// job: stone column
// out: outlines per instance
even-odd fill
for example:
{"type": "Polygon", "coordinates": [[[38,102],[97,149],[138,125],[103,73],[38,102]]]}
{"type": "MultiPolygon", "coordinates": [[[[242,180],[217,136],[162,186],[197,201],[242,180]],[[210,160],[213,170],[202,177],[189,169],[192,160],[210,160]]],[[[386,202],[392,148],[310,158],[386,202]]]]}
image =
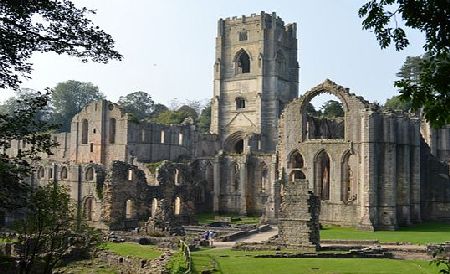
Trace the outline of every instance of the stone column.
{"type": "Polygon", "coordinates": [[[243,156],[243,158],[240,162],[239,164],[240,168],[240,212],[241,215],[246,215],[247,213],[246,207],[247,205],[247,165],[245,156],[243,156]]]}
{"type": "Polygon", "coordinates": [[[411,206],[410,210],[411,214],[411,222],[416,223],[421,223],[421,212],[420,208],[421,200],[421,188],[420,181],[421,179],[420,168],[420,122],[417,118],[414,123],[414,132],[417,132],[412,139],[412,143],[410,153],[410,172],[411,176],[410,180],[411,188],[411,206]]]}
{"type": "Polygon", "coordinates": [[[214,160],[213,173],[214,186],[213,195],[213,211],[216,212],[216,213],[220,211],[220,160],[219,156],[216,156],[214,160]]]}
{"type": "Polygon", "coordinates": [[[268,199],[266,205],[265,204],[266,210],[266,218],[269,220],[273,220],[276,218],[276,214],[275,216],[277,210],[275,200],[276,202],[275,183],[278,179],[275,175],[276,175],[276,155],[272,155],[272,161],[269,170],[269,180],[270,186],[268,190],[269,191],[268,196],[269,194],[268,199]]]}

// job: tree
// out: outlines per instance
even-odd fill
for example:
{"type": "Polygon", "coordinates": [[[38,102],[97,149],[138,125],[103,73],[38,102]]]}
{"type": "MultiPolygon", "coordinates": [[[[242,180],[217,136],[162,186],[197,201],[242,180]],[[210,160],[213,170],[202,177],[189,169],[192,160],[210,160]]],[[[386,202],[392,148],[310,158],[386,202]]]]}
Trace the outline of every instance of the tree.
{"type": "Polygon", "coordinates": [[[316,110],[312,103],[311,102],[307,102],[309,103],[307,104],[305,110],[308,115],[315,117],[320,117],[322,115],[321,110],[316,110]]]}
{"type": "Polygon", "coordinates": [[[151,115],[152,118],[156,117],[161,113],[169,110],[169,108],[162,104],[158,103],[153,105],[153,111],[151,115]]]}
{"type": "Polygon", "coordinates": [[[24,180],[29,175],[32,170],[32,163],[40,159],[39,154],[44,153],[51,154],[51,149],[56,144],[50,140],[50,131],[55,128],[46,122],[35,118],[38,113],[47,107],[50,94],[38,94],[29,98],[17,100],[17,108],[14,112],[0,113],[0,151],[7,151],[11,146],[11,141],[18,140],[21,145],[16,155],[0,154],[0,210],[12,210],[21,207],[25,205],[24,201],[28,188],[24,180]]]}
{"type": "Polygon", "coordinates": [[[146,118],[151,116],[154,110],[154,102],[151,97],[148,93],[141,91],[131,93],[125,96],[120,96],[118,103],[126,112],[133,114],[133,116],[139,120],[146,118]]]}
{"type": "Polygon", "coordinates": [[[37,1],[25,0],[20,1],[14,0],[2,0],[0,4],[0,78],[0,88],[9,88],[18,89],[21,82],[20,77],[29,78],[33,66],[28,60],[34,52],[54,52],[58,54],[65,54],[78,57],[84,62],[89,60],[106,63],[111,59],[121,60],[122,56],[117,51],[113,50],[114,42],[111,36],[95,26],[87,16],[96,12],[83,7],[78,9],[70,0],[41,0],[37,1]]]}
{"type": "Polygon", "coordinates": [[[425,43],[423,47],[429,57],[421,60],[418,81],[410,79],[401,79],[393,84],[400,89],[400,98],[410,102],[413,110],[422,108],[426,118],[435,128],[450,123],[450,110],[448,106],[450,102],[450,60],[450,1],[420,0],[370,0],[359,9],[359,16],[363,18],[362,27],[366,30],[373,30],[381,48],[386,48],[393,42],[396,50],[402,50],[409,45],[409,41],[403,28],[398,25],[396,16],[400,14],[405,26],[424,32],[425,36],[425,43]]]}
{"type": "MultiPolygon", "coordinates": [[[[36,1],[24,0],[20,1],[12,0],[0,1],[0,89],[9,88],[19,90],[20,77],[30,78],[32,64],[28,61],[31,55],[36,52],[53,52],[78,57],[85,61],[89,60],[106,63],[110,59],[121,60],[122,56],[113,49],[114,42],[110,36],[95,26],[86,16],[95,12],[83,8],[78,8],[68,0],[42,0],[36,1]]],[[[25,148],[21,148],[16,155],[0,154],[0,210],[9,210],[29,206],[21,199],[29,193],[24,180],[30,173],[33,161],[39,160],[39,154],[44,153],[51,154],[51,148],[56,145],[51,141],[49,131],[55,128],[39,120],[32,119],[41,111],[47,107],[49,100],[49,94],[45,93],[35,97],[22,100],[24,103],[12,113],[0,113],[0,151],[5,152],[11,145],[11,140],[18,140],[26,144],[25,148]]]]}
{"type": "Polygon", "coordinates": [[[80,112],[85,106],[94,101],[106,98],[98,89],[98,87],[88,82],[88,83],[71,80],[69,81],[58,83],[56,87],[52,89],[52,99],[51,101],[54,112],[54,122],[61,125],[60,130],[63,131],[69,131],[73,116],[80,112]]]}
{"type": "Polygon", "coordinates": [[[208,133],[210,132],[211,116],[211,106],[209,103],[202,111],[199,117],[198,122],[198,127],[200,132],[203,133],[208,133]]]}
{"type": "Polygon", "coordinates": [[[322,106],[321,111],[323,117],[330,118],[342,117],[344,116],[344,112],[343,108],[342,103],[339,102],[334,100],[329,100],[322,106]]]}
{"type": "Polygon", "coordinates": [[[169,125],[170,124],[180,124],[184,122],[186,118],[192,118],[195,122],[197,118],[197,112],[192,108],[186,105],[185,105],[174,111],[170,110],[165,111],[161,112],[158,116],[154,117],[151,121],[156,123],[169,125]]]}
{"type": "MultiPolygon", "coordinates": [[[[21,88],[15,92],[15,96],[8,98],[0,107],[0,112],[4,114],[13,114],[16,110],[26,108],[27,103],[34,98],[42,96],[36,91],[32,89],[25,88],[21,88]]],[[[40,110],[36,112],[34,119],[41,121],[49,121],[51,114],[51,108],[47,105],[40,110]]]]}
{"type": "Polygon", "coordinates": [[[18,238],[17,249],[20,261],[20,269],[21,273],[37,273],[35,272],[50,273],[62,261],[63,257],[70,255],[70,251],[77,248],[87,253],[99,243],[100,239],[96,234],[83,223],[78,223],[76,208],[72,203],[69,193],[66,188],[61,187],[56,184],[49,184],[39,188],[31,194],[27,202],[29,206],[27,208],[26,217],[16,223],[16,230],[19,234],[18,238]]]}
{"type": "Polygon", "coordinates": [[[394,96],[386,100],[384,107],[387,108],[394,110],[405,112],[409,112],[411,108],[411,106],[410,102],[403,100],[401,100],[399,96],[394,96]]]}

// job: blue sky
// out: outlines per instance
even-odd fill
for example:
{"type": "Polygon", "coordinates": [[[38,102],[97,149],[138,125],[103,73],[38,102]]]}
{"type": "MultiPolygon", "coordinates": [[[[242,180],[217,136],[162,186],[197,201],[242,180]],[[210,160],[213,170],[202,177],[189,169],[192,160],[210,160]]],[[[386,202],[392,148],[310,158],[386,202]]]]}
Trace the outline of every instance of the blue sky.
{"type": "MultiPolygon", "coordinates": [[[[400,68],[406,56],[422,55],[423,35],[419,32],[408,31],[411,44],[405,51],[397,52],[392,48],[381,50],[372,33],[362,30],[360,17],[358,19],[357,10],[365,1],[345,0],[285,1],[243,0],[190,0],[145,1],[141,0],[126,1],[112,0],[75,0],[76,5],[98,10],[92,18],[94,22],[114,37],[118,50],[125,56],[122,62],[113,61],[108,64],[81,63],[78,59],[54,54],[37,54],[33,56],[34,69],[31,80],[24,82],[23,87],[42,90],[46,87],[54,87],[56,83],[68,80],[88,81],[94,83],[111,101],[117,101],[119,97],[138,90],[147,91],[155,101],[167,104],[172,98],[195,100],[209,99],[212,93],[214,53],[218,18],[253,14],[262,11],[275,12],[287,23],[296,22],[298,26],[298,54],[300,69],[299,95],[328,78],[371,101],[383,102],[397,93],[392,82],[396,80],[395,74],[400,68]]],[[[7,98],[12,92],[1,91],[0,100],[7,98]]]]}

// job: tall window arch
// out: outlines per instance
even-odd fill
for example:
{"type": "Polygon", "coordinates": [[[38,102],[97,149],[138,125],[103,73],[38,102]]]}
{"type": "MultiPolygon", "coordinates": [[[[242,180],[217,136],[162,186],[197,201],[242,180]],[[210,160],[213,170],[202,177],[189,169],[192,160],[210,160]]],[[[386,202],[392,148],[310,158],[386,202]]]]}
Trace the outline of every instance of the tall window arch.
{"type": "Polygon", "coordinates": [[[68,178],[68,171],[66,166],[63,166],[61,169],[61,179],[64,180],[68,178]]]}
{"type": "Polygon", "coordinates": [[[319,197],[323,200],[329,200],[330,198],[330,159],[328,153],[323,149],[317,156],[315,160],[315,172],[317,192],[319,197]]]}
{"type": "Polygon", "coordinates": [[[83,119],[82,122],[82,144],[87,144],[88,142],[88,121],[87,119],[83,119]]]}
{"type": "Polygon", "coordinates": [[[250,71],[251,64],[250,63],[250,58],[246,51],[242,49],[238,52],[236,56],[236,67],[237,71],[236,72],[237,74],[244,73],[249,73],[250,71]]]}
{"type": "Polygon", "coordinates": [[[135,217],[135,207],[134,202],[130,199],[129,198],[126,202],[125,207],[125,215],[126,219],[131,219],[135,217]]]}
{"type": "Polygon", "coordinates": [[[181,209],[181,201],[180,197],[176,197],[175,199],[174,206],[174,215],[180,215],[181,209]]]}
{"type": "Polygon", "coordinates": [[[115,118],[111,118],[110,120],[109,127],[109,142],[110,144],[114,144],[115,143],[116,133],[116,120],[115,118]]]}
{"type": "Polygon", "coordinates": [[[45,170],[44,167],[39,167],[37,174],[37,177],[41,179],[44,178],[45,174],[45,170]]]}
{"type": "Polygon", "coordinates": [[[88,167],[86,170],[86,176],[85,174],[86,181],[93,181],[94,179],[94,169],[92,167],[88,167]]]}
{"type": "Polygon", "coordinates": [[[92,197],[88,197],[85,202],[85,214],[86,218],[88,221],[92,221],[93,220],[94,206],[94,201],[92,197]]]}
{"type": "Polygon", "coordinates": [[[290,181],[300,180],[302,179],[306,179],[306,177],[303,171],[304,165],[304,161],[302,155],[296,150],[290,154],[288,161],[288,168],[291,169],[289,176],[290,181]]]}

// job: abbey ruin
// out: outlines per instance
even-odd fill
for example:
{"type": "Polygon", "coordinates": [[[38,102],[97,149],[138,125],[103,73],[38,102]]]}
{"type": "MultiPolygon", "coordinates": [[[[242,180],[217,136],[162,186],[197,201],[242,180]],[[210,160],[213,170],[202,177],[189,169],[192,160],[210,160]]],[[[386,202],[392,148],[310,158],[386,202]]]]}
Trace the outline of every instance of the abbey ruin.
{"type": "MultiPolygon", "coordinates": [[[[419,115],[389,111],[369,102],[331,81],[327,80],[299,96],[299,65],[297,59],[297,35],[296,24],[286,24],[275,14],[262,13],[218,20],[214,66],[214,85],[210,134],[201,134],[189,120],[179,125],[163,125],[133,121],[118,105],[105,100],[91,103],[73,118],[70,131],[52,135],[59,145],[50,156],[43,155],[43,160],[35,164],[35,171],[29,182],[35,186],[52,182],[67,186],[80,209],[92,226],[107,229],[132,228],[162,210],[178,223],[190,223],[196,212],[210,212],[260,215],[265,222],[278,223],[286,182],[302,184],[320,198],[320,222],[324,224],[348,225],[368,230],[381,229],[390,230],[426,220],[450,219],[450,124],[440,129],[432,129],[419,115]],[[308,115],[305,108],[311,99],[323,93],[333,94],[341,101],[345,114],[341,120],[321,120],[308,115]]],[[[16,140],[7,153],[17,154],[20,149],[30,145],[16,140]]]]}

